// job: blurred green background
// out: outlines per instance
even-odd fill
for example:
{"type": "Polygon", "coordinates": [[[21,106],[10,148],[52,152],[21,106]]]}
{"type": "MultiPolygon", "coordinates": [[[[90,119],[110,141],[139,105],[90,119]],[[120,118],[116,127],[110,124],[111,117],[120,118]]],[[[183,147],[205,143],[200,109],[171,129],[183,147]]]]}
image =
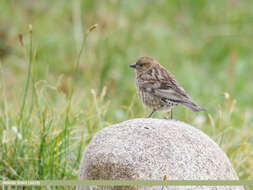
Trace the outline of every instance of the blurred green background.
{"type": "MultiPolygon", "coordinates": [[[[219,144],[227,154],[241,179],[253,179],[253,150],[252,112],[253,82],[252,77],[253,45],[253,0],[187,0],[165,1],[159,0],[119,1],[115,0],[101,1],[97,0],[83,1],[79,0],[43,1],[28,0],[24,1],[12,0],[0,0],[0,113],[0,179],[76,179],[83,150],[97,131],[111,124],[129,119],[148,116],[149,110],[141,104],[136,94],[135,83],[135,72],[128,67],[141,56],[147,55],[156,59],[174,75],[176,79],[185,89],[196,103],[208,109],[208,113],[194,113],[185,108],[179,107],[174,109],[174,117],[193,125],[206,133],[219,144]],[[97,28],[88,33],[88,28],[97,23],[97,28]],[[32,42],[29,30],[29,24],[32,24],[32,42]]],[[[164,113],[156,113],[155,117],[164,118],[164,113]]]]}

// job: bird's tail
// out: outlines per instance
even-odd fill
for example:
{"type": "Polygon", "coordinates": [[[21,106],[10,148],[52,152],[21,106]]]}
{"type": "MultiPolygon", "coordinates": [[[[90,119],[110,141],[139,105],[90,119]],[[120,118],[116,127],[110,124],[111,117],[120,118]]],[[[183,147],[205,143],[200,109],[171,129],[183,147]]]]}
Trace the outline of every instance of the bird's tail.
{"type": "Polygon", "coordinates": [[[197,112],[204,111],[208,111],[206,109],[199,106],[192,102],[186,102],[184,103],[183,104],[183,105],[191,109],[192,111],[197,112]]]}

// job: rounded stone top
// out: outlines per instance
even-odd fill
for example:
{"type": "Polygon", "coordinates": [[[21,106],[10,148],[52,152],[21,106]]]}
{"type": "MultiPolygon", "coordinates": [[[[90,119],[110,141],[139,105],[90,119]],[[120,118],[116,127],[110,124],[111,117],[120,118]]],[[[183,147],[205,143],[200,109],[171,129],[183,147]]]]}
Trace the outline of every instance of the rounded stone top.
{"type": "MultiPolygon", "coordinates": [[[[189,125],[179,121],[162,119],[144,118],[146,119],[136,119],[130,120],[104,128],[96,134],[86,149],[84,155],[83,160],[80,166],[79,179],[91,179],[130,180],[147,179],[160,180],[166,175],[168,180],[237,180],[238,178],[231,164],[226,155],[212,139],[199,130],[189,125]]],[[[243,187],[237,187],[167,187],[167,189],[243,189],[243,187]]]]}

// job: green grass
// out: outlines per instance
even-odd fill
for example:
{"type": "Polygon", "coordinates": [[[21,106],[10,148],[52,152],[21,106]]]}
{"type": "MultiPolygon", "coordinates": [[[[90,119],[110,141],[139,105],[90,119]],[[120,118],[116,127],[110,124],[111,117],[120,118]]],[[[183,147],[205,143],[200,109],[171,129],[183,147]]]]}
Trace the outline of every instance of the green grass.
{"type": "MultiPolygon", "coordinates": [[[[0,180],[15,179],[21,180],[30,179],[76,179],[83,150],[97,131],[111,124],[133,118],[146,117],[150,111],[141,105],[137,97],[135,87],[135,74],[129,67],[139,56],[148,55],[155,58],[173,73],[195,102],[208,109],[208,113],[194,113],[184,108],[175,108],[173,117],[193,125],[206,133],[219,144],[227,154],[241,179],[253,179],[253,144],[252,131],[253,111],[252,107],[253,87],[252,71],[253,67],[253,35],[251,31],[253,24],[252,1],[215,0],[211,1],[203,0],[151,1],[97,1],[66,1],[28,1],[0,0],[0,140],[0,180]],[[87,34],[88,27],[98,24],[96,29],[87,34]],[[21,32],[23,36],[24,46],[20,44],[18,37],[21,32]],[[33,26],[32,35],[29,31],[29,24],[33,26]]],[[[161,112],[154,117],[164,117],[161,112]]]]}

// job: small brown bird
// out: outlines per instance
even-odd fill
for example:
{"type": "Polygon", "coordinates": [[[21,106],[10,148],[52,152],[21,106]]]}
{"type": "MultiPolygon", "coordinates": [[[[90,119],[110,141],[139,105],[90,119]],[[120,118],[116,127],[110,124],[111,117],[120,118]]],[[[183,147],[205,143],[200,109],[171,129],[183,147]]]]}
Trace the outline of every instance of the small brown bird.
{"type": "Polygon", "coordinates": [[[153,109],[149,116],[150,118],[155,111],[164,111],[170,113],[171,111],[171,120],[173,117],[172,110],[174,106],[181,105],[185,106],[189,108],[195,112],[204,111],[205,109],[200,107],[194,103],[191,99],[186,93],[184,89],[177,83],[172,74],[167,71],[163,66],[159,64],[159,62],[147,56],[144,56],[139,58],[135,64],[131,64],[130,67],[135,68],[136,72],[136,83],[138,95],[141,100],[147,107],[153,109]]]}

